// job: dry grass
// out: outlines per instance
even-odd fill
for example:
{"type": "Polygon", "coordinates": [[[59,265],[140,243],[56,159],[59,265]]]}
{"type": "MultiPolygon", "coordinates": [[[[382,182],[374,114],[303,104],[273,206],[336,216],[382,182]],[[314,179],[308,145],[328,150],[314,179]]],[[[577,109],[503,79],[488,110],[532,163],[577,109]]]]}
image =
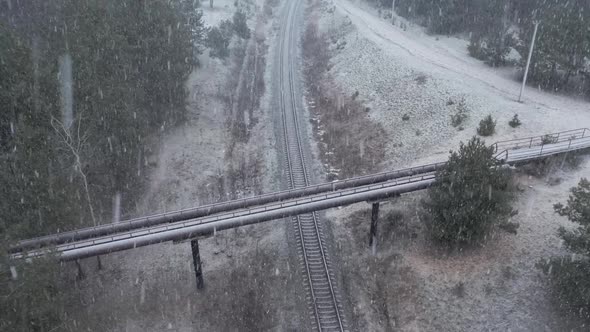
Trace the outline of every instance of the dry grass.
{"type": "Polygon", "coordinates": [[[239,77],[238,81],[229,77],[226,91],[233,91],[232,95],[224,99],[228,109],[231,113],[226,125],[230,134],[230,139],[226,147],[226,167],[224,179],[219,180],[225,182],[220,187],[219,193],[220,197],[224,196],[224,192],[229,192],[233,198],[237,198],[240,192],[248,190],[260,193],[262,189],[258,180],[262,169],[262,152],[248,144],[251,134],[251,130],[259,123],[255,111],[259,110],[261,98],[265,91],[264,73],[266,66],[266,55],[268,48],[265,42],[264,27],[260,18],[250,40],[247,44],[237,46],[234,51],[234,60],[231,77],[239,77]]]}
{"type": "Polygon", "coordinates": [[[315,139],[319,142],[319,149],[323,163],[328,169],[329,180],[345,178],[375,172],[384,158],[385,150],[386,134],[381,125],[371,120],[367,113],[367,109],[358,98],[358,94],[344,94],[338,88],[333,87],[332,80],[328,72],[330,55],[326,36],[318,31],[317,25],[312,21],[306,29],[303,39],[303,54],[305,62],[304,73],[307,85],[308,99],[312,113],[315,139]]]}

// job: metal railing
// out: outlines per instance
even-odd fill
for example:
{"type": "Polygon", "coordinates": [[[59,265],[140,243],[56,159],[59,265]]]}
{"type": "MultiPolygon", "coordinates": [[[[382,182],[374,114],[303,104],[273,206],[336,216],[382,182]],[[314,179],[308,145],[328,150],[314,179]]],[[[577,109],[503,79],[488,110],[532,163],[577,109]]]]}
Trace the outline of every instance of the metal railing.
{"type": "Polygon", "coordinates": [[[587,137],[590,135],[590,129],[584,128],[571,130],[554,133],[538,136],[502,141],[497,142],[491,145],[494,149],[495,153],[501,153],[507,150],[514,150],[524,148],[530,148],[534,146],[539,146],[547,144],[551,144],[576,139],[587,137]]]}
{"type": "Polygon", "coordinates": [[[586,149],[590,149],[590,136],[587,136],[579,138],[573,138],[555,143],[550,143],[531,147],[533,148],[512,149],[508,149],[498,153],[495,157],[505,163],[514,165],[515,164],[525,162],[530,162],[534,160],[547,157],[558,154],[566,153],[572,151],[578,151],[586,149]]]}

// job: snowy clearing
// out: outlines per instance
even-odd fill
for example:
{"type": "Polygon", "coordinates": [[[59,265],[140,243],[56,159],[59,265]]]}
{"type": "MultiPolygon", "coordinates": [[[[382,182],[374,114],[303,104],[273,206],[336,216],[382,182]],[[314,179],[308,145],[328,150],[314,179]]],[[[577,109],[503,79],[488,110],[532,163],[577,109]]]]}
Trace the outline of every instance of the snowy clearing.
{"type": "MultiPolygon", "coordinates": [[[[359,205],[328,211],[327,216],[333,223],[334,235],[340,246],[346,288],[356,305],[353,310],[359,330],[445,331],[516,330],[520,331],[567,330],[578,327],[580,323],[563,316],[550,300],[547,281],[535,264],[541,259],[566,253],[556,231],[559,226],[573,227],[569,221],[554,214],[552,204],[566,200],[569,188],[577,184],[580,178],[590,176],[589,158],[585,156],[579,168],[573,170],[559,166],[543,179],[519,173],[517,180],[521,189],[515,207],[520,212],[511,220],[521,224],[517,235],[499,233],[484,247],[457,253],[442,253],[433,247],[417,214],[424,193],[407,195],[383,205],[379,230],[380,234],[377,255],[373,256],[368,246],[370,205],[359,205]]],[[[490,113],[497,121],[496,134],[485,139],[491,142],[590,126],[590,104],[582,100],[554,94],[527,87],[523,104],[517,102],[520,84],[512,79],[507,69],[493,69],[468,55],[465,40],[456,37],[430,36],[421,28],[409,23],[406,31],[377,16],[376,10],[359,1],[335,0],[322,2],[320,26],[334,45],[330,71],[339,87],[351,95],[359,91],[359,98],[370,107],[370,117],[385,127],[388,141],[385,170],[446,160],[449,151],[476,134],[476,127],[483,117],[490,113]],[[461,126],[463,130],[451,126],[450,117],[464,97],[468,118],[461,126]],[[512,129],[507,122],[517,113],[523,124],[518,128],[512,129]]]]}
{"type": "Polygon", "coordinates": [[[495,70],[469,56],[464,48],[465,42],[455,38],[429,36],[424,33],[422,28],[411,26],[405,31],[346,0],[324,2],[322,17],[323,30],[346,42],[345,47],[334,54],[332,72],[340,85],[352,94],[357,90],[371,109],[370,116],[385,126],[390,142],[388,149],[389,170],[403,166],[442,159],[448,151],[475,134],[475,128],[484,115],[491,114],[498,122],[497,133],[486,140],[490,142],[582,127],[590,125],[590,104],[584,101],[540,91],[527,86],[523,104],[517,102],[520,84],[506,76],[505,70],[495,70]],[[469,118],[463,126],[466,130],[458,131],[450,125],[450,116],[458,102],[464,97],[469,110],[469,118]],[[524,124],[519,129],[512,129],[506,123],[517,113],[524,124]],[[410,121],[401,120],[404,113],[410,114],[410,121]]]}

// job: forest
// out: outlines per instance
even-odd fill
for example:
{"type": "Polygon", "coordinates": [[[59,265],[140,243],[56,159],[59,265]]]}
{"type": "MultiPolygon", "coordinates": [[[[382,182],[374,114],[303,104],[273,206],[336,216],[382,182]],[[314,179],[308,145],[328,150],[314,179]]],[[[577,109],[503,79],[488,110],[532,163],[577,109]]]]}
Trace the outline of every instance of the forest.
{"type": "MultiPolygon", "coordinates": [[[[0,192],[0,232],[2,252],[17,239],[108,222],[113,218],[113,206],[120,201],[130,205],[142,186],[151,140],[185,119],[187,91],[185,81],[198,64],[197,58],[204,33],[198,2],[181,0],[163,1],[63,0],[41,1],[0,2],[0,192]]],[[[26,264],[11,268],[11,273],[7,273],[8,259],[2,254],[0,280],[0,330],[25,330],[46,331],[60,325],[62,296],[56,289],[57,272],[54,264],[26,264]],[[29,278],[17,278],[33,270],[29,278]]]]}
{"type": "MultiPolygon", "coordinates": [[[[590,96],[590,19],[590,2],[582,0],[413,0],[395,0],[395,10],[398,15],[412,20],[426,27],[429,33],[445,35],[467,34],[470,40],[469,54],[493,66],[500,66],[508,64],[507,57],[512,47],[522,56],[516,65],[521,69],[525,67],[534,28],[534,22],[538,22],[539,26],[528,78],[529,83],[542,88],[555,91],[572,91],[590,96]]],[[[383,8],[391,8],[392,0],[367,0],[383,8]]]]}

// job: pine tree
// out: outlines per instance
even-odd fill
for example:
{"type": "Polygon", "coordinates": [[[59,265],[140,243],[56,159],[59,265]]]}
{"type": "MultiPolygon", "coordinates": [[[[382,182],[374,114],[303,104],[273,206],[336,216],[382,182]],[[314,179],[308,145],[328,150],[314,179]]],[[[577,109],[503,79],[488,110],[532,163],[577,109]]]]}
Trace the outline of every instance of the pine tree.
{"type": "Polygon", "coordinates": [[[422,203],[426,211],[425,219],[432,236],[435,240],[454,245],[479,242],[484,239],[494,225],[502,224],[512,211],[511,204],[513,197],[510,186],[511,180],[510,174],[504,169],[499,168],[498,162],[493,155],[493,148],[487,146],[479,138],[474,137],[466,144],[461,144],[458,152],[451,152],[447,165],[436,174],[437,183],[428,190],[428,199],[422,203]]]}
{"type": "MultiPolygon", "coordinates": [[[[539,20],[540,24],[530,69],[529,76],[530,81],[547,88],[556,89],[561,89],[569,83],[571,77],[579,75],[584,65],[584,59],[590,57],[590,51],[588,22],[590,21],[590,3],[583,0],[562,1],[556,0],[535,3],[531,14],[522,19],[522,30],[523,43],[519,50],[521,54],[528,54],[531,40],[534,20],[539,20]]],[[[527,57],[523,57],[521,64],[524,68],[527,57]]]]}
{"type": "Polygon", "coordinates": [[[570,231],[560,226],[558,233],[563,239],[566,246],[575,255],[571,257],[565,257],[551,258],[548,263],[544,260],[537,265],[549,276],[552,286],[552,291],[563,307],[580,316],[587,318],[590,313],[590,262],[589,258],[590,252],[590,181],[582,177],[577,187],[572,188],[566,205],[559,203],[554,205],[554,209],[558,214],[567,218],[579,226],[575,229],[570,231]]]}

